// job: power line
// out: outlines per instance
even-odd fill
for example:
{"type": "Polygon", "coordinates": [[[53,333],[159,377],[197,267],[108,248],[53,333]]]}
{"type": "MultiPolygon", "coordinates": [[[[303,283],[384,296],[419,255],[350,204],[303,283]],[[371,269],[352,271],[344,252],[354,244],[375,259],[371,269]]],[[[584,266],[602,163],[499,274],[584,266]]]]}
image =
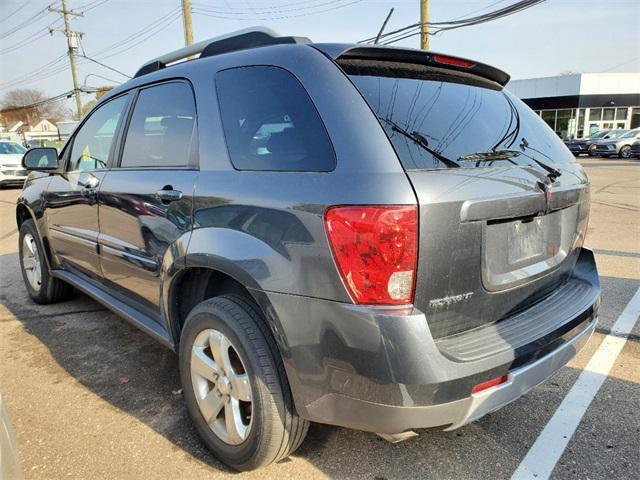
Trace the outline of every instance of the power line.
{"type": "Polygon", "coordinates": [[[0,20],[0,23],[3,23],[21,10],[29,4],[33,0],[28,0],[25,2],[16,9],[6,17],[4,19],[0,20]]]}
{"type": "Polygon", "coordinates": [[[113,50],[142,36],[157,26],[161,24],[163,29],[166,25],[162,23],[170,17],[178,18],[180,10],[181,8],[177,7],[158,18],[141,29],[135,32],[127,37],[97,51],[91,53],[91,57],[97,57],[103,53],[113,50]]]}
{"type": "MultiPolygon", "coordinates": [[[[101,60],[113,57],[121,54],[132,49],[141,44],[160,33],[164,31],[166,27],[180,19],[181,15],[178,11],[175,15],[167,19],[164,23],[160,24],[144,33],[147,36],[140,38],[139,34],[136,38],[136,42],[123,48],[117,50],[106,55],[102,55],[98,57],[101,60]]],[[[125,43],[120,46],[125,46],[125,43]]]]}
{"type": "Polygon", "coordinates": [[[82,7],[82,12],[85,13],[97,8],[110,0],[94,0],[94,1],[82,7]]]}
{"type": "Polygon", "coordinates": [[[335,5],[343,2],[346,0],[331,0],[313,4],[319,0],[306,1],[304,6],[295,7],[291,9],[283,8],[285,6],[270,7],[267,9],[259,9],[256,7],[252,7],[250,11],[236,11],[237,9],[220,10],[221,7],[211,7],[207,5],[203,5],[198,2],[194,2],[193,6],[211,13],[226,15],[239,15],[246,16],[288,13],[313,9],[330,5],[335,5]]]}
{"type": "MultiPolygon", "coordinates": [[[[419,34],[422,26],[427,24],[430,28],[429,35],[434,35],[446,31],[480,24],[506,17],[532,7],[546,0],[522,0],[497,10],[473,17],[437,22],[417,23],[389,32],[380,37],[386,40],[383,44],[388,45],[419,34]]],[[[358,43],[371,43],[376,37],[372,37],[361,41],[358,43]]]]}
{"type": "Polygon", "coordinates": [[[640,57],[636,57],[631,59],[615,65],[606,69],[602,71],[604,72],[608,72],[617,68],[621,66],[626,65],[635,61],[640,60],[640,57]]]}
{"type": "MultiPolygon", "coordinates": [[[[80,57],[89,61],[99,61],[125,52],[141,44],[161,32],[170,24],[179,18],[179,8],[177,8],[162,16],[128,37],[104,48],[96,52],[87,55],[83,49],[83,55],[80,57]],[[100,55],[108,51],[109,55],[100,55]],[[134,41],[133,44],[126,46],[125,45],[134,41]]],[[[59,74],[67,68],[63,65],[56,68],[50,68],[58,63],[62,62],[65,56],[61,55],[52,61],[0,86],[2,90],[24,84],[47,79],[59,74]]],[[[79,65],[83,65],[89,62],[80,60],[76,63],[79,65]]],[[[105,68],[114,68],[103,64],[105,68]]]]}
{"type": "Polygon", "coordinates": [[[0,51],[0,55],[10,53],[34,42],[39,39],[46,37],[49,33],[49,28],[58,26],[60,21],[59,19],[58,19],[41,29],[34,32],[28,36],[10,46],[2,48],[0,51]]]}
{"type": "Polygon", "coordinates": [[[0,114],[4,114],[25,109],[35,108],[43,105],[49,103],[71,97],[75,93],[73,89],[50,98],[29,104],[16,107],[12,107],[5,109],[0,110],[0,114]]]}
{"type": "Polygon", "coordinates": [[[50,5],[38,11],[33,15],[19,24],[2,33],[2,35],[0,35],[0,39],[3,39],[19,31],[24,27],[34,22],[39,20],[45,16],[49,13],[48,9],[54,4],[50,4],[50,5]]]}
{"type": "MultiPolygon", "coordinates": [[[[273,10],[278,8],[282,8],[300,5],[307,5],[314,2],[321,1],[319,0],[304,0],[282,4],[266,6],[256,6],[238,7],[229,5],[229,3],[225,1],[226,9],[231,11],[234,10],[246,10],[248,7],[251,12],[258,13],[265,10],[273,10]]],[[[218,6],[215,8],[223,8],[222,6],[218,6]]],[[[200,4],[198,1],[193,4],[200,4]]],[[[205,4],[201,4],[208,7],[209,5],[205,4]]]]}
{"type": "MultiPolygon", "coordinates": [[[[276,16],[253,16],[256,15],[264,15],[268,12],[257,12],[253,14],[245,12],[244,14],[237,14],[233,12],[227,12],[223,14],[220,14],[213,12],[201,7],[194,7],[194,14],[214,18],[232,20],[254,20],[267,21],[285,19],[296,18],[314,15],[344,8],[361,2],[363,0],[354,0],[343,3],[324,9],[288,15],[276,16]]],[[[303,8],[292,10],[292,12],[305,9],[303,8]]],[[[336,2],[327,2],[327,4],[336,2]]]]}

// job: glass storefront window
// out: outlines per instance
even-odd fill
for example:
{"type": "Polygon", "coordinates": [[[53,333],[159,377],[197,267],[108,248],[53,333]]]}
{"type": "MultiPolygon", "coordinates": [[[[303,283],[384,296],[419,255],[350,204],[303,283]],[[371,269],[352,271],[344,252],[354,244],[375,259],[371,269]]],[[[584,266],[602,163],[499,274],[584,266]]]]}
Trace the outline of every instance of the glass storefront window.
{"type": "Polygon", "coordinates": [[[605,121],[609,121],[614,120],[615,116],[615,108],[605,108],[604,111],[603,120],[605,121]]]}
{"type": "Polygon", "coordinates": [[[630,127],[632,129],[640,128],[640,108],[636,107],[632,109],[630,127]]]}
{"type": "Polygon", "coordinates": [[[584,135],[585,112],[585,109],[579,109],[577,128],[577,137],[581,139],[584,135]]]}
{"type": "Polygon", "coordinates": [[[589,121],[600,121],[602,117],[602,110],[601,108],[598,108],[594,109],[590,109],[589,116],[589,121]]]}
{"type": "Polygon", "coordinates": [[[616,111],[616,120],[626,120],[627,118],[627,113],[628,109],[626,108],[617,108],[616,111]]]}
{"type": "Polygon", "coordinates": [[[544,121],[549,125],[551,129],[555,130],[556,111],[554,110],[547,110],[541,112],[541,116],[544,121]]]}
{"type": "Polygon", "coordinates": [[[562,139],[566,139],[573,135],[573,133],[575,130],[575,110],[571,109],[561,109],[557,111],[555,131],[562,139]]]}

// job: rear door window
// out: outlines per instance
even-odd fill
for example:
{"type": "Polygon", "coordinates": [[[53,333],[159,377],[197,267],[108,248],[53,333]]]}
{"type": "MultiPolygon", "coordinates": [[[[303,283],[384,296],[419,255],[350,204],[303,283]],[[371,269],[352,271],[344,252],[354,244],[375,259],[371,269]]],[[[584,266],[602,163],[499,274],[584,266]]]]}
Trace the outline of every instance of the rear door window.
{"type": "Polygon", "coordinates": [[[190,86],[183,82],[174,82],[149,87],[141,90],[137,98],[127,132],[120,167],[183,167],[191,165],[191,151],[194,141],[196,122],[196,111],[194,99],[190,86]]]}
{"type": "Polygon", "coordinates": [[[343,66],[376,115],[391,141],[405,169],[437,169],[451,167],[475,167],[502,164],[531,164],[533,158],[546,163],[557,163],[574,161],[573,157],[558,137],[537,115],[518,99],[496,85],[473,78],[415,68],[410,69],[398,64],[383,66],[343,66]],[[493,151],[515,151],[519,154],[497,160],[478,161],[476,154],[493,151]]]}
{"type": "Polygon", "coordinates": [[[314,105],[303,87],[295,77],[284,69],[268,66],[252,66],[236,68],[219,72],[216,77],[216,86],[224,132],[231,161],[234,167],[240,170],[302,171],[322,172],[334,170],[336,162],[335,154],[324,125],[314,105]]]}

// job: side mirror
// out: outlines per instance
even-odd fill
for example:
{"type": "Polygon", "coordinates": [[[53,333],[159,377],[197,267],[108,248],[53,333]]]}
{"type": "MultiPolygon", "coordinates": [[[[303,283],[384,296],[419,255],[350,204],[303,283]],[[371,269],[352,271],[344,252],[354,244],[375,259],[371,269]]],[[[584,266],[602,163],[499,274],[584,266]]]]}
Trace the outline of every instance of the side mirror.
{"type": "Polygon", "coordinates": [[[25,153],[22,159],[22,164],[24,168],[30,171],[50,171],[58,169],[58,153],[55,148],[47,147],[39,147],[37,148],[32,148],[25,153]]]}

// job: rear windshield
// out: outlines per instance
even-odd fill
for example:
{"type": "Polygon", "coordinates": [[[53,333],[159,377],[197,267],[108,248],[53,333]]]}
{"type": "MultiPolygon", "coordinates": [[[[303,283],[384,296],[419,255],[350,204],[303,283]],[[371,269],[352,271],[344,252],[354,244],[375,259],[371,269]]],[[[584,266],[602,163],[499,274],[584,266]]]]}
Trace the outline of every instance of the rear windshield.
{"type": "Polygon", "coordinates": [[[410,68],[396,64],[357,65],[352,63],[343,67],[377,116],[391,141],[405,169],[435,169],[451,167],[475,167],[505,164],[534,164],[534,159],[546,164],[571,162],[575,159],[558,136],[528,107],[514,96],[492,83],[486,82],[476,77],[445,73],[426,68],[410,68]],[[500,155],[480,156],[488,152],[501,152],[500,155]]]}

